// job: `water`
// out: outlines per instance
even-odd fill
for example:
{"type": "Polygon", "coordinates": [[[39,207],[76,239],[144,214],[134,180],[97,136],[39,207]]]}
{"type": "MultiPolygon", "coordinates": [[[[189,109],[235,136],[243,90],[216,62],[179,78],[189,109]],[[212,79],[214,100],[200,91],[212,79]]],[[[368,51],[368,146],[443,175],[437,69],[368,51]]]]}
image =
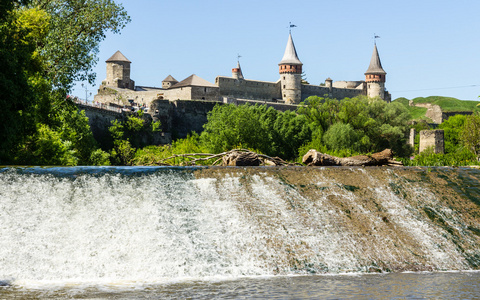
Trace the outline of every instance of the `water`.
{"type": "Polygon", "coordinates": [[[255,277],[226,280],[213,279],[207,280],[189,280],[173,283],[163,283],[119,282],[107,284],[72,284],[59,285],[44,283],[30,283],[27,287],[23,286],[0,288],[0,299],[477,299],[480,294],[480,272],[463,272],[461,273],[402,273],[355,275],[326,275],[255,277]]]}
{"type": "Polygon", "coordinates": [[[0,168],[0,286],[0,297],[81,298],[210,298],[214,296],[225,298],[257,297],[278,298],[348,298],[349,293],[357,298],[378,298],[390,294],[400,298],[437,297],[434,289],[440,289],[443,295],[476,295],[479,273],[469,271],[480,269],[480,170],[452,168],[157,168],[76,167],[72,168],[0,168]],[[399,273],[376,275],[371,274],[406,271],[435,273],[399,273]]]}

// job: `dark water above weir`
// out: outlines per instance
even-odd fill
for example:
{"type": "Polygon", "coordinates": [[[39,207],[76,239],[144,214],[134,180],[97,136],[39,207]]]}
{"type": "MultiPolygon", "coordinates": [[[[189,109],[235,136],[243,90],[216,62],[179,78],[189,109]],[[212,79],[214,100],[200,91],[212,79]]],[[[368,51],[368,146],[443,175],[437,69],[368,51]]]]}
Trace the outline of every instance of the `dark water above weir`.
{"type": "Polygon", "coordinates": [[[368,298],[382,298],[382,294],[361,294],[370,287],[382,285],[381,291],[399,289],[396,298],[440,297],[434,294],[416,293],[409,295],[400,293],[424,281],[423,286],[443,287],[445,295],[465,292],[465,298],[478,294],[479,273],[468,271],[480,270],[480,170],[466,168],[267,168],[154,168],[76,167],[72,168],[0,168],[0,286],[0,297],[80,297],[107,298],[116,293],[119,298],[157,297],[202,298],[221,297],[240,298],[259,294],[269,298],[281,298],[284,293],[287,298],[348,297],[330,292],[337,291],[368,298]],[[451,285],[435,286],[436,282],[457,282],[457,289],[451,285]],[[435,273],[396,273],[406,271],[435,273]]]}

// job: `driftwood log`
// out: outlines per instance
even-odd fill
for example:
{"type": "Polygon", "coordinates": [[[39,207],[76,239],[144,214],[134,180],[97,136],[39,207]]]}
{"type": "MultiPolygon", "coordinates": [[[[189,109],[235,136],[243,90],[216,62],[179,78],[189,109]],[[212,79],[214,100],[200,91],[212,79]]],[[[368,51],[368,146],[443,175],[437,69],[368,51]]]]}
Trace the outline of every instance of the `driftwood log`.
{"type": "Polygon", "coordinates": [[[399,166],[403,165],[402,162],[396,161],[393,158],[393,153],[390,149],[386,149],[380,152],[369,155],[361,155],[350,157],[341,158],[319,152],[313,149],[307,152],[303,157],[302,161],[309,166],[385,166],[399,166]]]}

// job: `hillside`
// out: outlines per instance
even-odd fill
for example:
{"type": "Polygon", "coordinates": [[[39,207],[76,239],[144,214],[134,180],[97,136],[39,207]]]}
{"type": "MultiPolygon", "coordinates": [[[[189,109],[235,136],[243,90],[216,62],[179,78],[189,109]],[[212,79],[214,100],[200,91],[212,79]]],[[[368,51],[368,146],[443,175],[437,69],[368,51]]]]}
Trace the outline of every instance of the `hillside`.
{"type": "MultiPolygon", "coordinates": [[[[475,111],[480,112],[480,101],[460,100],[455,98],[438,96],[431,96],[429,97],[418,97],[413,99],[413,104],[425,104],[429,103],[433,105],[437,105],[440,106],[443,112],[452,112],[471,111],[475,111]]],[[[423,107],[418,107],[410,106],[409,103],[410,100],[402,97],[394,100],[396,102],[403,104],[409,111],[412,116],[412,119],[420,119],[424,117],[427,109],[423,107]]]]}

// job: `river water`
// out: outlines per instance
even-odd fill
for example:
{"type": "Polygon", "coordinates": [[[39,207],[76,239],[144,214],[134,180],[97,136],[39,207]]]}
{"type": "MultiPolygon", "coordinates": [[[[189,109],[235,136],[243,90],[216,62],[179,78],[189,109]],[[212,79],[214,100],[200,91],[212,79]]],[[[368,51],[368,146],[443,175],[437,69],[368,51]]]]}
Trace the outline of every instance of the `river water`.
{"type": "Polygon", "coordinates": [[[72,283],[34,282],[24,283],[11,287],[0,287],[0,299],[478,299],[480,294],[480,272],[443,272],[441,273],[404,273],[370,274],[328,275],[288,276],[238,278],[228,280],[217,278],[212,278],[208,280],[185,280],[169,283],[125,282],[114,282],[102,284],[96,283],[72,283]]]}
{"type": "Polygon", "coordinates": [[[181,168],[143,167],[8,168],[0,168],[0,299],[70,299],[228,298],[313,299],[376,299],[387,298],[410,299],[429,298],[442,299],[474,299],[480,290],[480,171],[466,168],[181,168]]]}

